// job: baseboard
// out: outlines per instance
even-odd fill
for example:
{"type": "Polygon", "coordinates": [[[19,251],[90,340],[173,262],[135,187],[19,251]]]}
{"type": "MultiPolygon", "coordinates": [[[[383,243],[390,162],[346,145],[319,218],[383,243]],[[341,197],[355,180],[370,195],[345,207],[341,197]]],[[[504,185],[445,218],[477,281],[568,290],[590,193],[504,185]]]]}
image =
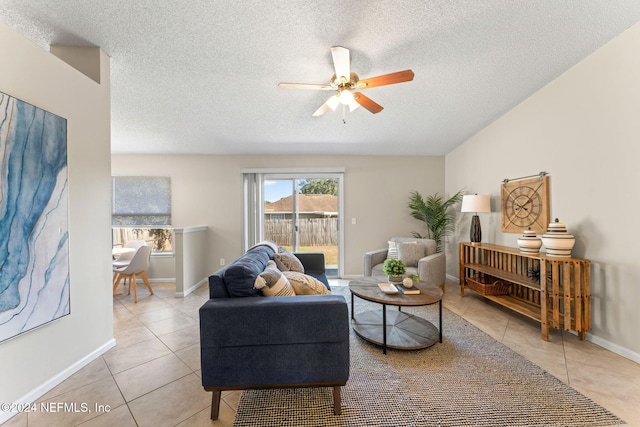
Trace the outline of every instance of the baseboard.
{"type": "MultiPolygon", "coordinates": [[[[14,404],[18,405],[25,404],[31,404],[84,367],[112,348],[116,345],[115,339],[112,339],[73,364],[45,382],[15,401],[14,404]]],[[[0,414],[0,425],[19,413],[17,412],[8,412],[2,411],[0,414]]]]}
{"type": "Polygon", "coordinates": [[[199,288],[199,287],[208,282],[208,278],[204,278],[183,292],[176,292],[175,295],[176,297],[183,298],[199,288]]]}
{"type": "MultiPolygon", "coordinates": [[[[152,283],[175,283],[177,279],[173,278],[149,278],[149,282],[152,283]]],[[[136,280],[137,283],[143,283],[142,279],[138,278],[136,280]]]]}
{"type": "Polygon", "coordinates": [[[588,332],[587,331],[585,339],[616,354],[640,364],[640,354],[611,342],[603,338],[588,332]]]}
{"type": "Polygon", "coordinates": [[[352,280],[359,279],[363,277],[363,275],[361,274],[359,275],[344,275],[341,277],[335,279],[352,280]]]}
{"type": "MultiPolygon", "coordinates": [[[[585,338],[586,340],[591,342],[603,348],[621,356],[640,364],[640,354],[633,351],[624,347],[618,345],[607,340],[592,333],[587,332],[585,338]]],[[[459,278],[447,274],[447,279],[455,282],[459,282],[459,278]]],[[[567,331],[575,335],[577,335],[577,333],[573,331],[567,331]]]]}

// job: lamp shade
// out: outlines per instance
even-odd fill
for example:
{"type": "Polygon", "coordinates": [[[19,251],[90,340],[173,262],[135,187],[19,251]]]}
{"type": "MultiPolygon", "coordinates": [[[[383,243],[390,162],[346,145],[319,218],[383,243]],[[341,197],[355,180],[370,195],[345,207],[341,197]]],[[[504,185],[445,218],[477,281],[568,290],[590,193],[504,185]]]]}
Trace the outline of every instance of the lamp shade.
{"type": "Polygon", "coordinates": [[[467,212],[484,213],[491,212],[490,201],[490,195],[476,195],[464,195],[463,198],[461,208],[461,212],[467,212]]]}

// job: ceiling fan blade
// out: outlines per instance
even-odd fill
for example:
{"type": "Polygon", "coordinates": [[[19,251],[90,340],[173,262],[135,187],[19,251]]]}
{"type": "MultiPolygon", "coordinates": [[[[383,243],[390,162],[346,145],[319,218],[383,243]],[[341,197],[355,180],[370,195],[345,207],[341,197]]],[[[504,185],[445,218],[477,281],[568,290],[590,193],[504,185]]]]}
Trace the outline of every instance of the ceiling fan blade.
{"type": "Polygon", "coordinates": [[[335,90],[329,85],[317,84],[295,83],[279,83],[278,86],[283,88],[290,89],[294,89],[315,90],[335,90]]]}
{"type": "Polygon", "coordinates": [[[311,115],[317,117],[322,115],[325,113],[330,110],[335,110],[336,107],[339,103],[338,96],[334,95],[330,97],[317,110],[311,115]]]}
{"type": "Polygon", "coordinates": [[[364,89],[410,81],[414,79],[414,74],[412,70],[406,70],[379,76],[361,80],[358,81],[357,86],[360,89],[364,89]]]}
{"type": "Polygon", "coordinates": [[[331,47],[332,56],[334,64],[335,72],[337,81],[340,82],[341,78],[344,77],[347,83],[350,79],[350,57],[349,50],[343,47],[339,46],[331,47]]]}
{"type": "Polygon", "coordinates": [[[364,95],[360,93],[354,93],[354,98],[356,102],[369,111],[374,114],[378,113],[383,110],[383,107],[364,95]]]}

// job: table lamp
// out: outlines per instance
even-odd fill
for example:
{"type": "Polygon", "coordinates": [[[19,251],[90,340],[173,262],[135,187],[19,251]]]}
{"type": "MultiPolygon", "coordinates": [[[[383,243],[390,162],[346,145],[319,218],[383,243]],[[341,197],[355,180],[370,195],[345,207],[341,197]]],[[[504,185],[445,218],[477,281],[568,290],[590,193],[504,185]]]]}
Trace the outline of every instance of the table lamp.
{"type": "Polygon", "coordinates": [[[477,243],[481,242],[481,227],[479,218],[477,213],[486,213],[491,212],[490,203],[490,195],[481,195],[475,194],[473,195],[464,195],[463,198],[461,208],[461,212],[473,212],[475,213],[472,218],[470,232],[470,241],[473,243],[477,243]]]}

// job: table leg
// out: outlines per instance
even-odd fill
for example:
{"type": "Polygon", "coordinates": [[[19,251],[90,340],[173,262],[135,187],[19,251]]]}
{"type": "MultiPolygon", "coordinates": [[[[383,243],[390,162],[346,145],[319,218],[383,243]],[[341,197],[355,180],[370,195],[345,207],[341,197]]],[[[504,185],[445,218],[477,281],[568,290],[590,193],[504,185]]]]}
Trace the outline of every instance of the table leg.
{"type": "Polygon", "coordinates": [[[382,304],[383,308],[383,354],[387,354],[387,342],[386,313],[386,304],[382,304]]]}
{"type": "Polygon", "coordinates": [[[439,303],[439,342],[442,343],[442,300],[440,300],[439,303]]]}
{"type": "Polygon", "coordinates": [[[354,295],[352,292],[351,297],[351,318],[353,321],[354,317],[354,295]]]}

